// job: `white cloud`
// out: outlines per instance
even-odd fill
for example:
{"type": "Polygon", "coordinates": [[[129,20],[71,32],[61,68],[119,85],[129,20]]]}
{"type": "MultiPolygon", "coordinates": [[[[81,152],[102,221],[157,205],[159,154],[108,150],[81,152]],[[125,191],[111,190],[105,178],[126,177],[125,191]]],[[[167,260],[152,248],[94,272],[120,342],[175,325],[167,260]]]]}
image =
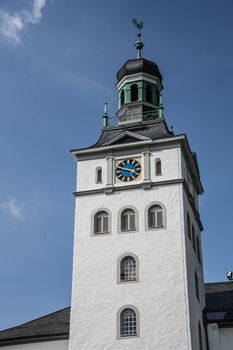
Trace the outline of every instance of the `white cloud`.
{"type": "Polygon", "coordinates": [[[9,197],[5,202],[1,203],[1,208],[11,216],[12,218],[17,219],[22,217],[23,215],[22,209],[22,205],[18,203],[18,202],[15,197],[9,197]]]}
{"type": "Polygon", "coordinates": [[[33,0],[31,9],[29,10],[24,9],[20,11],[10,14],[0,8],[0,37],[4,38],[9,44],[17,45],[22,43],[21,38],[22,31],[27,28],[28,24],[35,24],[40,22],[42,17],[42,11],[46,4],[46,0],[33,0]]]}

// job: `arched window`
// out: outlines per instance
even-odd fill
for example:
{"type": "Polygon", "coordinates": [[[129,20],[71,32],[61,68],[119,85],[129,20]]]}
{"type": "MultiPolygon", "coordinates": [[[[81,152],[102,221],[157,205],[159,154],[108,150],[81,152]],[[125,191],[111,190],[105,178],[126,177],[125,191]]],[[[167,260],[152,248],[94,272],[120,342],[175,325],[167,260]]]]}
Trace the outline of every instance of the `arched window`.
{"type": "Polygon", "coordinates": [[[192,225],[192,243],[194,251],[196,252],[196,237],[195,232],[194,225],[192,225]]]}
{"type": "Polygon", "coordinates": [[[135,258],[132,256],[126,256],[120,260],[120,282],[125,282],[136,281],[137,279],[137,267],[135,258]]]}
{"type": "Polygon", "coordinates": [[[107,212],[105,211],[98,211],[94,216],[94,234],[108,233],[109,231],[109,216],[107,212]]]}
{"type": "Polygon", "coordinates": [[[155,162],[155,174],[156,176],[161,175],[162,175],[162,174],[161,160],[160,159],[156,159],[155,162]]]}
{"type": "Polygon", "coordinates": [[[191,240],[191,225],[189,213],[187,211],[187,230],[189,239],[191,240]]]}
{"type": "Polygon", "coordinates": [[[134,230],[136,229],[135,224],[135,213],[133,209],[126,209],[122,211],[121,216],[121,231],[129,231],[134,230]]]}
{"type": "Polygon", "coordinates": [[[137,84],[132,84],[131,87],[131,102],[139,100],[138,99],[138,88],[137,84]]]}
{"type": "Polygon", "coordinates": [[[101,167],[97,167],[96,170],[96,183],[102,183],[102,168],[101,167]]]}
{"type": "Polygon", "coordinates": [[[195,286],[196,296],[199,301],[199,285],[197,272],[195,270],[195,286]]]}
{"type": "Polygon", "coordinates": [[[153,205],[149,208],[148,213],[148,228],[156,228],[163,227],[164,225],[163,214],[163,210],[161,206],[159,205],[153,205]]]}
{"type": "Polygon", "coordinates": [[[121,103],[121,107],[125,102],[125,93],[124,88],[121,92],[120,97],[121,103]]]}
{"type": "Polygon", "coordinates": [[[120,337],[125,337],[136,336],[138,335],[137,326],[137,316],[135,310],[134,310],[131,308],[126,308],[122,310],[120,314],[120,337]]]}
{"type": "Polygon", "coordinates": [[[196,243],[197,255],[198,259],[200,262],[201,264],[201,250],[199,237],[197,235],[196,239],[196,243]]]}
{"type": "Polygon", "coordinates": [[[198,324],[198,328],[199,342],[199,350],[203,350],[202,334],[201,326],[200,321],[198,324]]]}
{"type": "Polygon", "coordinates": [[[152,103],[152,88],[150,84],[147,84],[146,87],[146,101],[150,103],[152,103]]]}

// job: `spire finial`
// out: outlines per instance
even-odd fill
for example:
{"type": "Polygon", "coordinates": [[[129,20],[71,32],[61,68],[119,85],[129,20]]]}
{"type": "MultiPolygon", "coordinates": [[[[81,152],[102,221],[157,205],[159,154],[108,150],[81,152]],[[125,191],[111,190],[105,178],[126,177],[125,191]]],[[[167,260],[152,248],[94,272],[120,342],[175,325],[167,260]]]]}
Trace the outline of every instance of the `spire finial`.
{"type": "Polygon", "coordinates": [[[108,117],[107,106],[107,102],[105,102],[104,107],[103,122],[103,127],[108,127],[108,117]]]}
{"type": "Polygon", "coordinates": [[[138,29],[137,40],[135,44],[135,45],[137,52],[137,58],[141,58],[141,51],[144,45],[143,44],[141,41],[141,30],[143,27],[143,22],[139,19],[133,19],[132,21],[133,23],[136,27],[138,29]]]}

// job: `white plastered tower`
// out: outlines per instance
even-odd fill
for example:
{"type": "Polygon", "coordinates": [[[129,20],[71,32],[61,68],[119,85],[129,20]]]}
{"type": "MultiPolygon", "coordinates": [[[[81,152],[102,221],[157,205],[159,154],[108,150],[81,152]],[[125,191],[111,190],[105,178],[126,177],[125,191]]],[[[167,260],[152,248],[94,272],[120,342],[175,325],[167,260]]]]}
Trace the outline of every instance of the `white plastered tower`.
{"type": "Polygon", "coordinates": [[[117,88],[119,95],[118,125],[109,127],[107,112],[104,116],[104,125],[99,141],[92,147],[72,151],[78,166],[76,196],[73,277],[69,350],[121,350],[126,349],[145,350],[206,350],[205,325],[203,319],[205,304],[201,249],[201,236],[202,226],[199,215],[198,197],[203,191],[200,179],[196,156],[191,150],[185,135],[175,135],[168,129],[163,115],[160,95],[162,88],[162,77],[155,63],[140,57],[126,62],[117,74],[117,88]],[[123,261],[130,257],[134,262],[130,275],[125,272],[123,261]],[[127,213],[131,213],[134,217],[131,222],[127,213]]]}

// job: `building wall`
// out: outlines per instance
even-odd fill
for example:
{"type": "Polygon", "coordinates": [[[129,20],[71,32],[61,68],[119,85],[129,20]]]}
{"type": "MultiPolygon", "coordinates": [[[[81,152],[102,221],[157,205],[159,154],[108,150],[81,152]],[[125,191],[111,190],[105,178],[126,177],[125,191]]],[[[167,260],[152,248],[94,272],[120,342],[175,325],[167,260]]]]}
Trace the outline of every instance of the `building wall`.
{"type": "Polygon", "coordinates": [[[208,325],[208,334],[209,346],[209,350],[231,350],[233,347],[233,327],[219,327],[216,323],[212,323],[208,325]]]}
{"type": "Polygon", "coordinates": [[[221,350],[231,350],[233,347],[233,329],[232,327],[230,328],[219,328],[220,340],[220,342],[221,350]]]}
{"type": "Polygon", "coordinates": [[[190,349],[189,322],[187,315],[188,308],[186,287],[187,283],[185,275],[184,260],[184,236],[181,213],[183,210],[182,185],[170,185],[148,190],[138,189],[115,192],[110,195],[100,194],[84,196],[77,199],[74,247],[73,282],[71,320],[70,350],[83,349],[87,350],[114,349],[161,349],[174,349],[185,350],[190,349]],[[117,340],[117,312],[123,305],[135,305],[140,313],[140,337],[128,339],[117,340]],[[117,284],[117,262],[124,253],[133,253],[139,258],[139,283],[117,284]],[[167,216],[166,228],[145,231],[145,209],[149,203],[162,202],[166,209],[167,216]],[[133,205],[139,212],[139,232],[118,233],[118,216],[119,210],[128,205],[133,205]],[[91,236],[91,215],[98,208],[108,208],[112,214],[111,233],[107,235],[91,236]]]}
{"type": "Polygon", "coordinates": [[[68,350],[68,340],[60,340],[58,341],[40,342],[24,344],[14,345],[8,346],[4,346],[4,350],[68,350]]]}
{"type": "MultiPolygon", "coordinates": [[[[175,179],[179,179],[183,176],[181,175],[180,160],[180,148],[178,147],[163,148],[156,147],[154,151],[153,148],[150,152],[150,170],[151,180],[155,182],[171,180],[175,179]],[[160,158],[162,163],[162,175],[156,176],[155,173],[155,160],[160,158]]],[[[107,177],[107,161],[105,157],[97,159],[89,159],[83,160],[78,162],[77,179],[77,186],[76,190],[81,191],[98,189],[103,187],[106,185],[107,177]],[[96,168],[102,167],[103,179],[102,183],[98,184],[96,182],[96,168]]],[[[111,153],[115,160],[123,159],[125,157],[132,158],[136,158],[141,157],[141,162],[143,166],[144,158],[142,148],[140,148],[133,153],[129,155],[126,150],[117,151],[117,150],[111,153]]],[[[117,182],[113,180],[113,185],[118,186],[127,185],[129,186],[133,183],[123,183],[117,182]]],[[[134,183],[142,182],[144,177],[144,168],[142,167],[141,181],[134,181],[134,183]]],[[[113,174],[115,170],[115,161],[113,161],[113,174]]]]}
{"type": "Polygon", "coordinates": [[[183,195],[184,211],[183,213],[184,217],[183,221],[185,226],[186,263],[187,273],[188,290],[189,310],[190,323],[192,342],[192,350],[199,350],[199,339],[198,324],[200,321],[202,335],[203,349],[206,349],[206,334],[205,329],[203,323],[203,311],[205,307],[205,293],[203,273],[202,258],[202,252],[201,255],[201,263],[197,257],[197,252],[194,250],[192,237],[191,235],[191,240],[188,235],[187,218],[187,212],[189,213],[191,226],[191,231],[193,225],[195,232],[195,246],[196,244],[196,237],[198,236],[201,249],[201,234],[200,229],[194,215],[193,210],[188,200],[186,192],[183,189],[183,195]],[[195,270],[198,277],[199,297],[199,301],[196,295],[195,276],[195,270]]]}

